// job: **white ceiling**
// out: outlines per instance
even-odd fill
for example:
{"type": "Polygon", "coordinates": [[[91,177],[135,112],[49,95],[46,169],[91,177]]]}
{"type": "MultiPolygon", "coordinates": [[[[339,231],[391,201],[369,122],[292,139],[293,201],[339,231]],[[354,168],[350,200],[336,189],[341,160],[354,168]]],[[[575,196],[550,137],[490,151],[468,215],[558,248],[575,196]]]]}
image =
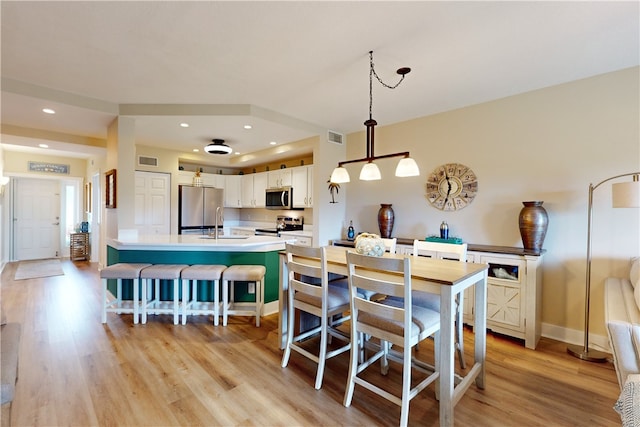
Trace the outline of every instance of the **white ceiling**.
{"type": "MultiPolygon", "coordinates": [[[[270,140],[284,145],[329,129],[343,133],[364,130],[363,122],[368,118],[369,51],[373,49],[376,71],[386,83],[395,84],[397,67],[408,66],[413,70],[396,90],[386,89],[374,80],[373,118],[383,125],[458,108],[608,72],[639,65],[639,2],[436,2],[303,1],[287,2],[144,1],[140,2],[55,2],[1,1],[2,143],[9,150],[47,140],[53,148],[84,153],[83,138],[106,139],[106,126],[119,114],[136,116],[137,143],[189,152],[194,148],[201,148],[213,138],[221,138],[241,153],[268,150],[242,166],[267,160],[270,140]],[[53,117],[40,112],[45,105],[58,111],[53,117]],[[249,132],[241,127],[249,122],[254,127],[249,132]],[[186,129],[177,126],[184,121],[191,125],[186,129]]],[[[214,164],[241,165],[227,157],[205,155],[201,158],[214,164]]]]}

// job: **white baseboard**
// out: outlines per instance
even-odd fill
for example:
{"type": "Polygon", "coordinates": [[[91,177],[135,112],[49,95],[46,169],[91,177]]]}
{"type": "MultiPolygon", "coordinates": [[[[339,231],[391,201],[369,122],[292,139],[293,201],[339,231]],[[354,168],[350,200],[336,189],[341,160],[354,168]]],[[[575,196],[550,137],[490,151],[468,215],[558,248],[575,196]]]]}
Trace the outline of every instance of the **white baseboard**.
{"type": "MultiPolygon", "coordinates": [[[[542,323],[541,328],[541,332],[542,336],[574,345],[584,345],[584,334],[583,330],[576,330],[562,327],[555,325],[542,323]]],[[[589,347],[595,350],[611,353],[608,337],[591,333],[589,335],[589,347]]]]}
{"type": "Polygon", "coordinates": [[[264,304],[263,307],[262,316],[265,316],[280,312],[279,311],[279,302],[280,301],[277,300],[270,302],[264,304]]]}

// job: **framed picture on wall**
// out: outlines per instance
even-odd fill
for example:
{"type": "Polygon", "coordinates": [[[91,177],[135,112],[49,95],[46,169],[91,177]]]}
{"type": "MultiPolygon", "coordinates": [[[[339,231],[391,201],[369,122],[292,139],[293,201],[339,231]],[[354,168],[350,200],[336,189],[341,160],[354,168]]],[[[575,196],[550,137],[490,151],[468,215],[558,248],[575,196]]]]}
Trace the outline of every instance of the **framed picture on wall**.
{"type": "Polygon", "coordinates": [[[91,183],[86,183],[85,186],[85,193],[84,197],[85,207],[85,212],[87,213],[91,213],[92,207],[92,187],[91,183]]]}
{"type": "Polygon", "coordinates": [[[109,170],[105,174],[106,179],[105,188],[105,208],[116,208],[117,193],[116,190],[116,169],[109,170]]]}

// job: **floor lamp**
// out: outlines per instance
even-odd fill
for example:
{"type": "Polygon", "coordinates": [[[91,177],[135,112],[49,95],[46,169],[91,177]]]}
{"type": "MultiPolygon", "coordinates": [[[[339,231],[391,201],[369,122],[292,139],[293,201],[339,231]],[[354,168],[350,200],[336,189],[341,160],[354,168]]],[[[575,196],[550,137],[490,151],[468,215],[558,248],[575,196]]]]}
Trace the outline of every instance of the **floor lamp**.
{"type": "Polygon", "coordinates": [[[595,189],[606,182],[619,178],[629,176],[633,176],[633,181],[613,184],[612,189],[612,204],[614,208],[633,207],[640,207],[640,172],[635,172],[614,176],[606,179],[595,185],[589,184],[588,219],[587,244],[586,290],[585,303],[585,309],[584,346],[573,345],[567,346],[567,352],[574,356],[583,360],[594,362],[604,362],[606,359],[606,353],[590,349],[588,344],[589,336],[589,318],[590,296],[591,268],[591,234],[593,210],[593,193],[595,189]]]}

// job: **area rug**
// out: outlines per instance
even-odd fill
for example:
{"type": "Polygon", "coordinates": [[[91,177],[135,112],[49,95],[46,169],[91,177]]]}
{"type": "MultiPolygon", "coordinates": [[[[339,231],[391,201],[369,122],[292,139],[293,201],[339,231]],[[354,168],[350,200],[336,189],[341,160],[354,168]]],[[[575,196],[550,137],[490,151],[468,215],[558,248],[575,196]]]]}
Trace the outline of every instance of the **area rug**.
{"type": "Polygon", "coordinates": [[[47,259],[45,260],[21,261],[18,266],[15,275],[14,280],[21,280],[54,276],[65,275],[59,259],[47,259]]]}

